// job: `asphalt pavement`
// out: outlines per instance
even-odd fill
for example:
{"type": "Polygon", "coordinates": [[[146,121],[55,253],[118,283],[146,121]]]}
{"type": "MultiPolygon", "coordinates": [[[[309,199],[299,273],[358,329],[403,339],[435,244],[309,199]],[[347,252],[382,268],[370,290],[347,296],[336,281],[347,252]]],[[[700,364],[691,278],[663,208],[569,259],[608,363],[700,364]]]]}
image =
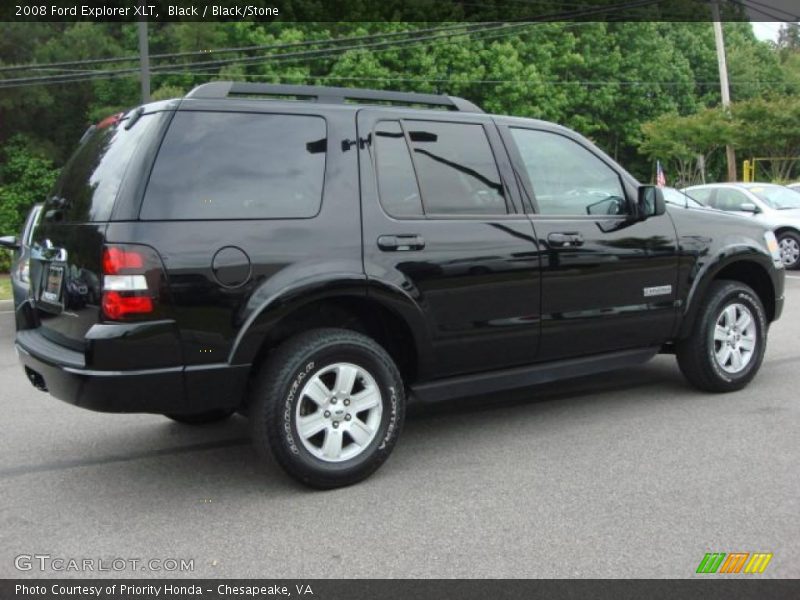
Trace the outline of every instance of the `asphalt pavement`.
{"type": "Polygon", "coordinates": [[[705,552],[768,552],[774,555],[762,577],[800,578],[800,274],[788,279],[785,316],[771,328],[767,356],[757,379],[745,390],[724,396],[699,393],[684,383],[673,357],[661,356],[638,368],[539,387],[496,397],[473,399],[412,413],[392,457],[374,476],[357,486],[328,492],[309,491],[286,478],[274,462],[261,462],[249,443],[247,421],[238,416],[223,424],[193,428],[153,415],[109,415],[74,408],[34,389],[26,379],[14,353],[12,314],[0,312],[0,577],[267,577],[272,578],[461,577],[692,577],[705,552]],[[92,560],[95,571],[71,571],[69,560],[92,560]],[[173,571],[174,559],[194,570],[173,571]]]}

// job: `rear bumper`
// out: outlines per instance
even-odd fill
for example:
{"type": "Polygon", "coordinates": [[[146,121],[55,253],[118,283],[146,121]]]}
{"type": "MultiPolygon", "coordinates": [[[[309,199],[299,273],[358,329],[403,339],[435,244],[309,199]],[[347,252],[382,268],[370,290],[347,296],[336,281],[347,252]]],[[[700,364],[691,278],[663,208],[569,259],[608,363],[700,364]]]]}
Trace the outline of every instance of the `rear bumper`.
{"type": "Polygon", "coordinates": [[[101,412],[175,414],[192,414],[220,408],[236,408],[242,404],[250,365],[207,365],[200,367],[177,366],[164,368],[133,370],[97,370],[86,368],[83,354],[56,344],[44,337],[36,330],[24,330],[17,333],[15,344],[19,358],[30,381],[37,387],[43,388],[56,398],[80,407],[101,412]]]}

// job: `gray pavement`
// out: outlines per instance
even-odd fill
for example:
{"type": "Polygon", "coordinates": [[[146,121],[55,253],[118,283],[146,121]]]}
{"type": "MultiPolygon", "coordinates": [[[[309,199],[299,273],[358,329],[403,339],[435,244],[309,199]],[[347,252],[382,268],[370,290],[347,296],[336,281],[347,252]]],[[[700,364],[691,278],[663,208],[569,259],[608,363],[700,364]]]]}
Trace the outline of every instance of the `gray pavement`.
{"type": "Polygon", "coordinates": [[[354,487],[330,492],[312,492],[289,481],[273,462],[261,463],[248,442],[246,421],[239,416],[222,425],[190,428],[153,415],[105,415],[72,407],[30,387],[15,359],[11,313],[0,313],[0,577],[93,576],[88,573],[15,569],[16,556],[37,554],[66,559],[115,559],[193,559],[195,571],[182,573],[133,569],[96,573],[101,576],[284,577],[691,577],[705,552],[770,552],[775,555],[762,577],[800,577],[800,344],[800,275],[788,280],[785,316],[772,328],[766,360],[757,379],[744,392],[712,396],[692,390],[683,380],[672,357],[662,356],[639,368],[531,389],[496,399],[475,399],[412,414],[392,457],[372,478],[354,487]]]}

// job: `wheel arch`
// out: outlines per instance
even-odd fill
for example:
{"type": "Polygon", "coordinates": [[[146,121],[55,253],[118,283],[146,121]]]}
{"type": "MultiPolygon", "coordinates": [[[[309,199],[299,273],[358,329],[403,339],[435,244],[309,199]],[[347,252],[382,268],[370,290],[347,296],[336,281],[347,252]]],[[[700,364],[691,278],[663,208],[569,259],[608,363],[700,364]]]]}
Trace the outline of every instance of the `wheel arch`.
{"type": "Polygon", "coordinates": [[[775,228],[774,232],[776,236],[778,236],[784,233],[792,233],[800,237],[800,230],[792,226],[786,225],[784,226],[780,226],[775,228]]]}
{"type": "Polygon", "coordinates": [[[364,285],[358,289],[320,290],[315,293],[292,297],[290,293],[274,299],[260,309],[240,336],[230,355],[229,362],[233,364],[252,364],[255,369],[276,346],[300,332],[323,327],[332,327],[357,331],[374,339],[392,356],[405,381],[413,381],[419,376],[422,365],[429,364],[430,355],[423,315],[413,302],[403,294],[379,288],[369,289],[364,285]]]}
{"type": "Polygon", "coordinates": [[[769,267],[764,262],[770,261],[759,254],[749,254],[736,256],[727,260],[720,259],[713,267],[706,270],[696,281],[690,293],[683,319],[679,332],[678,338],[682,339],[689,336],[699,313],[702,302],[712,281],[729,280],[738,281],[747,285],[755,291],[764,306],[768,322],[772,322],[776,317],[776,290],[769,272],[769,267]]]}

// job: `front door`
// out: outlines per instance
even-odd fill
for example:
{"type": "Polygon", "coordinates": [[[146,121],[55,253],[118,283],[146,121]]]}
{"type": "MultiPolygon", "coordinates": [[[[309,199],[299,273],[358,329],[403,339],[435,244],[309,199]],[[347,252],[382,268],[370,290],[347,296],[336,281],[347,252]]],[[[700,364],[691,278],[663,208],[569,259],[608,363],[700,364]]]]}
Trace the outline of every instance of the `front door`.
{"type": "Polygon", "coordinates": [[[365,273],[374,282],[406,296],[421,309],[433,359],[429,372],[419,374],[422,379],[508,367],[535,361],[539,331],[540,280],[538,247],[530,220],[521,208],[519,191],[513,183],[513,172],[497,131],[490,118],[478,114],[450,113],[435,116],[393,109],[368,109],[358,112],[365,273]]]}
{"type": "Polygon", "coordinates": [[[677,246],[675,230],[668,213],[641,221],[633,218],[636,188],[634,181],[598,150],[578,137],[573,138],[561,130],[534,129],[510,124],[500,128],[533,209],[531,218],[542,251],[542,328],[539,360],[549,360],[623,349],[659,345],[670,337],[676,316],[677,246]]]}

